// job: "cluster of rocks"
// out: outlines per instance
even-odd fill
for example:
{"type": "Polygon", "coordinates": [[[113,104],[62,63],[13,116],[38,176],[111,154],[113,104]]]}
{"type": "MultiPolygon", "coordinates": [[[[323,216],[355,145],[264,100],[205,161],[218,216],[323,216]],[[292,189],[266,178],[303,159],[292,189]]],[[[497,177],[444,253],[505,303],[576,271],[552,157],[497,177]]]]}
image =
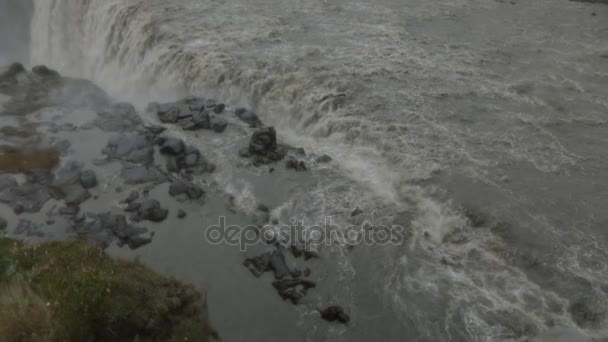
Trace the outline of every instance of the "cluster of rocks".
{"type": "MultiPolygon", "coordinates": [[[[307,294],[309,289],[316,287],[316,282],[305,278],[309,277],[311,273],[309,267],[303,270],[295,269],[291,269],[287,263],[284,253],[284,249],[281,245],[277,244],[274,250],[263,254],[245,259],[243,265],[248,268],[255,277],[260,277],[267,272],[273,272],[275,280],[271,283],[283,300],[289,300],[292,304],[297,305],[307,294]]],[[[337,321],[343,323],[348,323],[350,319],[349,315],[345,313],[342,307],[334,305],[319,311],[322,318],[330,322],[337,321]]],[[[308,259],[311,255],[298,248],[292,248],[292,254],[297,258],[304,256],[308,259]]]]}
{"type": "Polygon", "coordinates": [[[176,102],[160,104],[156,103],[151,103],[148,107],[148,112],[154,112],[162,123],[175,124],[179,126],[184,130],[188,131],[203,130],[212,130],[219,133],[223,132],[226,128],[228,123],[218,115],[223,113],[226,107],[224,104],[198,97],[189,97],[176,102]]]}
{"type": "Polygon", "coordinates": [[[251,271],[254,276],[259,277],[266,272],[274,272],[275,281],[272,284],[283,299],[289,300],[294,304],[298,304],[301,299],[307,294],[308,289],[316,287],[316,282],[300,278],[302,275],[307,276],[311,275],[309,268],[304,271],[290,269],[286,262],[283,252],[283,248],[279,246],[274,251],[265,253],[255,257],[247,258],[242,264],[251,271]]]}

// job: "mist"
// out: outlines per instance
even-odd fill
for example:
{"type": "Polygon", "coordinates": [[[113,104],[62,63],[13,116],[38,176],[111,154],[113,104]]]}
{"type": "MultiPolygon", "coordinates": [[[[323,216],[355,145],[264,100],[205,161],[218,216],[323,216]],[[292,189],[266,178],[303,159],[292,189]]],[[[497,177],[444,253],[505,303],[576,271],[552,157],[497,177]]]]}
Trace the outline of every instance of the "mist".
{"type": "Polygon", "coordinates": [[[33,10],[33,5],[31,1],[27,0],[0,0],[0,65],[5,65],[14,61],[27,62],[29,57],[30,21],[33,10]]]}

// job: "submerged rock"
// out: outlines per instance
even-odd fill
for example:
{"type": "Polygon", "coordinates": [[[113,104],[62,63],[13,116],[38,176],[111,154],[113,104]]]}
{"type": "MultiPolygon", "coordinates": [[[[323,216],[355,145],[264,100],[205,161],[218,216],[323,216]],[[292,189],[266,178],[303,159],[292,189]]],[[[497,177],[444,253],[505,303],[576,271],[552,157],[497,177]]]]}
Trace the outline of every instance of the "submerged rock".
{"type": "Polygon", "coordinates": [[[320,310],[321,316],[324,320],[326,320],[330,322],[338,321],[338,322],[346,324],[350,321],[350,316],[344,312],[344,309],[340,306],[330,306],[322,310],[320,310]]]}
{"type": "Polygon", "coordinates": [[[245,108],[237,108],[235,111],[235,115],[242,121],[246,123],[251,127],[255,128],[263,126],[263,124],[259,118],[259,116],[254,112],[245,108]]]}
{"type": "Polygon", "coordinates": [[[16,235],[24,235],[27,237],[44,237],[45,235],[41,230],[42,226],[29,220],[24,219],[20,219],[16,227],[13,232],[16,235]]]}
{"type": "Polygon", "coordinates": [[[136,133],[132,135],[122,135],[111,138],[106,146],[101,152],[106,155],[108,159],[115,159],[127,162],[145,164],[149,164],[153,162],[154,151],[151,139],[145,134],[136,133]]]}
{"type": "Polygon", "coordinates": [[[121,172],[121,176],[126,184],[135,184],[154,183],[159,184],[165,182],[167,178],[159,169],[154,166],[150,166],[138,165],[127,164],[122,168],[121,172]]]}
{"type": "Polygon", "coordinates": [[[47,186],[39,184],[26,183],[21,185],[10,186],[10,181],[4,184],[4,190],[0,191],[0,203],[4,203],[12,207],[15,213],[19,214],[23,212],[32,213],[38,212],[46,202],[50,199],[50,195],[47,186]]]}
{"type": "Polygon", "coordinates": [[[64,199],[65,203],[69,206],[76,206],[84,202],[91,197],[88,191],[83,187],[79,184],[74,184],[68,186],[64,188],[65,195],[64,199]]]}
{"type": "Polygon", "coordinates": [[[119,242],[119,246],[128,245],[132,250],[151,242],[152,236],[145,237],[141,236],[149,231],[145,228],[135,226],[128,224],[124,215],[117,215],[110,212],[92,215],[92,220],[86,222],[82,221],[73,228],[79,237],[105,247],[109,246],[116,238],[119,242]]]}
{"type": "Polygon", "coordinates": [[[294,305],[299,303],[300,300],[306,296],[308,289],[316,287],[316,283],[312,281],[301,279],[289,279],[275,280],[272,284],[275,288],[281,297],[285,300],[289,299],[294,305]]]}
{"type": "Polygon", "coordinates": [[[184,153],[185,149],[185,144],[181,140],[174,138],[161,138],[157,141],[160,147],[160,151],[162,154],[171,155],[175,156],[184,153]]]}
{"type": "Polygon", "coordinates": [[[173,197],[177,197],[178,200],[183,200],[187,198],[193,200],[201,198],[204,194],[204,191],[190,182],[185,180],[177,180],[172,182],[169,188],[169,194],[173,197]]]}
{"type": "Polygon", "coordinates": [[[137,221],[142,220],[146,220],[154,222],[160,222],[166,219],[168,215],[168,210],[161,207],[159,201],[152,199],[147,199],[142,202],[137,213],[133,218],[137,221]]]}
{"type": "Polygon", "coordinates": [[[89,189],[95,187],[98,183],[96,175],[93,170],[84,170],[80,175],[80,183],[85,189],[89,189]]]}
{"type": "Polygon", "coordinates": [[[180,219],[186,218],[187,214],[184,210],[180,209],[179,209],[177,213],[177,217],[180,219]]]}

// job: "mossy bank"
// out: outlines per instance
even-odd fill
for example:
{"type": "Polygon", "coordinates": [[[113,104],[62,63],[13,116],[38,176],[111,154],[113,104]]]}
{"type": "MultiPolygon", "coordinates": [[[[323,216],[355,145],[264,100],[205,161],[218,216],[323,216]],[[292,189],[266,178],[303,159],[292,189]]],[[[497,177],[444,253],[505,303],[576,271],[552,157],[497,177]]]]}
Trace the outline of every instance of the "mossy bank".
{"type": "Polygon", "coordinates": [[[3,237],[0,242],[0,269],[2,276],[0,283],[0,336],[6,341],[208,341],[219,339],[208,323],[204,295],[199,291],[174,279],[161,276],[137,262],[109,258],[103,251],[88,243],[76,241],[50,242],[39,244],[28,244],[3,237]]]}

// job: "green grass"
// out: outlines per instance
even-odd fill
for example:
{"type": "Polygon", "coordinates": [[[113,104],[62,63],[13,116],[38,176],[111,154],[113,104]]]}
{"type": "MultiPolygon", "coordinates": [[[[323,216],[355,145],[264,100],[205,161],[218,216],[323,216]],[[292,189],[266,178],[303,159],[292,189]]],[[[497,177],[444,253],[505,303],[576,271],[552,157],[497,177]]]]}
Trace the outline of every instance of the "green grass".
{"type": "Polygon", "coordinates": [[[137,336],[140,341],[206,341],[217,339],[217,335],[207,322],[204,301],[199,291],[174,279],[161,276],[140,264],[134,262],[109,258],[104,252],[89,244],[77,241],[44,243],[39,245],[29,245],[6,239],[0,243],[0,261],[4,256],[4,277],[0,284],[0,335],[7,341],[86,341],[92,338],[96,341],[132,341],[137,336]]]}

